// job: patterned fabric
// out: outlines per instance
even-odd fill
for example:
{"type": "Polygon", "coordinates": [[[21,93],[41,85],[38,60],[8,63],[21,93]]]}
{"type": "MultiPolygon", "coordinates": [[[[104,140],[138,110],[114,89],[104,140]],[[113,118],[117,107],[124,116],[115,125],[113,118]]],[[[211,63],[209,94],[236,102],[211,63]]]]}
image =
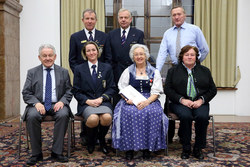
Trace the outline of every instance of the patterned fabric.
{"type": "Polygon", "coordinates": [[[92,34],[92,31],[89,31],[89,35],[90,33],[89,37],[89,41],[94,41],[92,34]]]}
{"type": "Polygon", "coordinates": [[[50,73],[51,69],[49,68],[45,69],[47,70],[46,82],[45,91],[45,100],[44,102],[45,110],[48,111],[51,109],[51,104],[52,100],[51,102],[52,96],[52,84],[51,75],[50,73]]]}
{"type": "Polygon", "coordinates": [[[125,34],[126,32],[127,31],[123,30],[123,34],[121,38],[121,43],[122,45],[126,42],[126,38],[125,34]]]}
{"type": "Polygon", "coordinates": [[[190,73],[188,78],[187,87],[187,95],[192,98],[192,100],[196,97],[196,93],[195,86],[193,81],[193,77],[192,73],[190,73]]]}
{"type": "MultiPolygon", "coordinates": [[[[127,104],[122,98],[117,105],[114,111],[114,117],[112,131],[112,142],[114,148],[122,151],[129,150],[135,150],[135,151],[147,149],[151,151],[155,151],[166,148],[166,141],[165,141],[168,128],[168,119],[164,113],[159,100],[153,102],[142,110],[138,110],[136,106],[127,104]]],[[[136,80],[130,72],[130,85],[131,85],[140,92],[147,98],[150,96],[150,82],[147,80],[136,80]]]]}

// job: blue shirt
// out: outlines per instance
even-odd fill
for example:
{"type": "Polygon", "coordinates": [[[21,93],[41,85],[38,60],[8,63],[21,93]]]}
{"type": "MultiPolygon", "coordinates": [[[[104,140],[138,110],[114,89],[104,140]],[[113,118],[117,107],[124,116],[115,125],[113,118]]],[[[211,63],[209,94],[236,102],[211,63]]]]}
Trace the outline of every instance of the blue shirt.
{"type": "MultiPolygon", "coordinates": [[[[196,46],[199,50],[199,59],[201,63],[206,57],[209,51],[209,49],[205,38],[202,32],[198,26],[184,22],[181,26],[181,31],[180,29],[181,37],[180,42],[181,48],[185,46],[186,45],[196,46]]],[[[156,62],[156,67],[160,72],[162,68],[168,55],[170,55],[171,60],[173,64],[178,64],[178,60],[176,56],[176,43],[177,33],[178,31],[176,26],[173,26],[173,27],[169,29],[165,32],[162,40],[160,46],[156,62]]]]}

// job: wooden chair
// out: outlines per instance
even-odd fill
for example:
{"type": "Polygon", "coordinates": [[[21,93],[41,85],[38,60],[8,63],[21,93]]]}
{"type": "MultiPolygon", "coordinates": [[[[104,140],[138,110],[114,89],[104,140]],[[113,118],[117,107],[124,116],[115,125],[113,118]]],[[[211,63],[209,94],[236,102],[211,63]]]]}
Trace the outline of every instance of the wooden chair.
{"type": "MultiPolygon", "coordinates": [[[[81,116],[74,115],[74,118],[71,119],[71,124],[72,130],[71,128],[72,134],[72,146],[75,147],[75,129],[74,122],[76,121],[80,121],[82,123],[84,120],[85,119],[81,116]]],[[[82,128],[81,124],[80,127],[82,128]]]]}
{"type": "MultiPolygon", "coordinates": [[[[18,159],[20,158],[21,146],[21,142],[22,126],[23,122],[25,122],[26,123],[25,127],[25,131],[27,140],[27,149],[29,149],[29,137],[27,127],[26,129],[27,125],[27,122],[22,119],[22,117],[20,117],[19,133],[18,149],[18,159]]],[[[70,156],[70,152],[71,152],[70,148],[71,144],[71,135],[72,137],[71,128],[71,121],[72,123],[71,119],[73,118],[70,118],[68,125],[68,131],[67,129],[68,134],[67,137],[68,135],[67,149],[68,159],[70,156]]],[[[47,117],[46,115],[42,121],[42,123],[45,122],[50,122],[55,121],[52,116],[47,115],[47,117]]]]}
{"type": "MultiPolygon", "coordinates": [[[[213,122],[212,123],[212,127],[213,141],[213,147],[214,157],[216,156],[216,152],[215,137],[215,130],[214,121],[214,117],[213,115],[209,115],[209,121],[213,122]]],[[[179,120],[178,116],[175,114],[169,111],[168,111],[167,115],[169,119],[169,120],[173,120],[174,121],[179,120]]],[[[166,142],[167,140],[167,146],[168,144],[168,135],[167,133],[166,142]]],[[[167,154],[168,155],[168,147],[166,151],[167,151],[166,155],[167,154]]]]}

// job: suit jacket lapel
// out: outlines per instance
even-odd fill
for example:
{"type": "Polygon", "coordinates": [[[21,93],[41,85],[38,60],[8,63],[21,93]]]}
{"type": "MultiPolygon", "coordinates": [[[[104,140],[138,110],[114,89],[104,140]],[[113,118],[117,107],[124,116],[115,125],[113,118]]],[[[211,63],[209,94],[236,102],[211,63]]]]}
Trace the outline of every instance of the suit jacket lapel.
{"type": "Polygon", "coordinates": [[[54,64],[54,67],[55,79],[56,91],[56,95],[57,99],[59,96],[59,92],[57,92],[61,90],[56,89],[59,87],[60,81],[60,76],[61,78],[60,72],[58,66],[54,64]]]}
{"type": "Polygon", "coordinates": [[[88,64],[89,63],[84,63],[83,73],[81,74],[85,75],[85,76],[87,79],[88,85],[90,85],[90,86],[94,91],[95,89],[95,88],[92,77],[90,71],[88,64]]]}
{"type": "Polygon", "coordinates": [[[37,88],[37,93],[36,91],[38,98],[39,99],[40,99],[42,103],[43,99],[43,67],[42,64],[41,64],[38,69],[37,73],[39,73],[35,76],[38,77],[38,82],[40,86],[41,87],[37,88]],[[40,77],[41,75],[42,77],[40,77]]]}

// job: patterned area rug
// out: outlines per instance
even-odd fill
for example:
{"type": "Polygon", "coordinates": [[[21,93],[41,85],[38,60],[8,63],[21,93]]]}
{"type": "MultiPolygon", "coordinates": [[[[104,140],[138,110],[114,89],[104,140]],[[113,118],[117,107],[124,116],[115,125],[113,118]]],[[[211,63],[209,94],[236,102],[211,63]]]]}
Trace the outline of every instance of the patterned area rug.
{"type": "MultiPolygon", "coordinates": [[[[208,128],[208,134],[207,139],[208,143],[206,149],[204,149],[205,159],[200,161],[191,156],[189,160],[181,160],[180,155],[182,150],[178,140],[174,140],[174,142],[169,145],[168,156],[164,156],[164,150],[153,153],[151,160],[147,161],[143,160],[141,152],[137,152],[134,161],[126,161],[124,157],[124,152],[119,152],[117,157],[114,149],[106,156],[98,150],[99,146],[96,146],[96,149],[93,154],[89,155],[85,147],[81,146],[79,135],[80,129],[79,122],[75,123],[76,147],[71,149],[71,155],[68,163],[60,163],[52,161],[50,158],[52,139],[53,123],[42,123],[43,145],[43,152],[44,160],[38,163],[37,166],[50,166],[48,167],[68,166],[72,167],[77,166],[93,167],[94,166],[121,167],[129,166],[132,167],[137,166],[142,167],[149,166],[153,167],[168,166],[172,166],[185,167],[189,166],[193,167],[226,166],[250,166],[250,123],[215,123],[216,131],[216,158],[213,154],[213,149],[211,127],[208,128]]],[[[17,157],[18,133],[18,122],[12,123],[13,127],[0,127],[0,166],[26,166],[27,159],[31,156],[30,151],[26,147],[26,137],[24,133],[25,131],[23,127],[21,141],[22,139],[21,155],[19,160],[17,157]]],[[[65,138],[65,150],[64,155],[67,151],[67,139],[65,138]]]]}

